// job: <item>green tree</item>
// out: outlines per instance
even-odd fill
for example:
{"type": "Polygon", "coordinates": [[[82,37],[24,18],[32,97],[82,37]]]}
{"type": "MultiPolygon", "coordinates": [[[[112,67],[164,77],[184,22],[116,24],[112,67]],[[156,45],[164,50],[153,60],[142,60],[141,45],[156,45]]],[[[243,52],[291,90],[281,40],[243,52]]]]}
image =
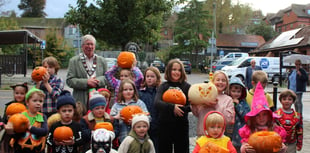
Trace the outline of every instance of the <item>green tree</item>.
{"type": "Polygon", "coordinates": [[[251,25],[247,28],[247,32],[251,34],[257,35],[261,35],[265,40],[266,41],[270,40],[271,39],[277,35],[278,34],[271,26],[266,24],[265,22],[261,22],[260,24],[255,24],[251,25]]]}
{"type": "Polygon", "coordinates": [[[21,2],[18,6],[19,9],[24,11],[21,15],[21,17],[46,17],[46,13],[44,11],[46,3],[46,0],[21,0],[21,2]]]}

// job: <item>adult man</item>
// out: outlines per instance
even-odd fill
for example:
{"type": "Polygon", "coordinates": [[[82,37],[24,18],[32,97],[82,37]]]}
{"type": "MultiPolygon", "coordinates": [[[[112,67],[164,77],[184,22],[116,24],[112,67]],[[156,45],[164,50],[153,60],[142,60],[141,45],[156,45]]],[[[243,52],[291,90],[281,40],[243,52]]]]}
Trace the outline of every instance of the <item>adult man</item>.
{"type": "Polygon", "coordinates": [[[255,59],[252,59],[250,62],[251,65],[246,68],[246,73],[245,84],[248,90],[252,88],[252,82],[251,84],[252,78],[252,73],[256,70],[261,70],[263,69],[259,66],[256,66],[256,62],[255,59]]]}
{"type": "Polygon", "coordinates": [[[107,64],[104,58],[95,54],[94,53],[96,43],[96,39],[91,35],[84,35],[81,40],[83,53],[81,53],[71,58],[69,63],[66,83],[69,87],[73,88],[73,96],[76,101],[82,102],[88,109],[88,95],[89,89],[94,88],[98,88],[105,87],[107,84],[106,79],[104,75],[107,69],[107,64]]]}
{"type": "Polygon", "coordinates": [[[301,114],[302,116],[302,108],[303,110],[302,101],[302,95],[306,90],[306,85],[308,80],[308,76],[306,72],[302,67],[301,69],[301,62],[299,59],[295,61],[295,69],[290,72],[288,82],[288,89],[290,89],[294,91],[296,93],[297,97],[295,104],[295,110],[301,114]]]}

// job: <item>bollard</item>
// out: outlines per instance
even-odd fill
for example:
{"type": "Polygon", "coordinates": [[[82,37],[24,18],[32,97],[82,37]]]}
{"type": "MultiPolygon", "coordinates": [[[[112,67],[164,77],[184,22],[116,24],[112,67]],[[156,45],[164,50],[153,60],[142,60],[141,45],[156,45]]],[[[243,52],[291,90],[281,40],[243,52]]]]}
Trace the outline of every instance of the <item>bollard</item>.
{"type": "Polygon", "coordinates": [[[2,85],[1,81],[2,77],[1,79],[2,71],[2,67],[0,67],[0,89],[2,85]]]}
{"type": "Polygon", "coordinates": [[[273,111],[277,110],[277,94],[278,90],[277,85],[278,87],[278,82],[274,81],[276,82],[273,82],[273,100],[274,106],[273,111]]]}

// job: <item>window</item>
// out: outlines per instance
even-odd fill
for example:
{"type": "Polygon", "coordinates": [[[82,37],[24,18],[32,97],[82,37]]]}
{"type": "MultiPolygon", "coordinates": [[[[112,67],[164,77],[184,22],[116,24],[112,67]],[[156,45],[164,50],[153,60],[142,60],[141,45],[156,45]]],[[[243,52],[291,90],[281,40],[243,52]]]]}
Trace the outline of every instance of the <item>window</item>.
{"type": "Polygon", "coordinates": [[[308,9],[307,12],[308,15],[310,15],[310,9],[308,9]]]}
{"type": "Polygon", "coordinates": [[[235,54],[235,58],[240,57],[241,57],[241,54],[235,54]]]}

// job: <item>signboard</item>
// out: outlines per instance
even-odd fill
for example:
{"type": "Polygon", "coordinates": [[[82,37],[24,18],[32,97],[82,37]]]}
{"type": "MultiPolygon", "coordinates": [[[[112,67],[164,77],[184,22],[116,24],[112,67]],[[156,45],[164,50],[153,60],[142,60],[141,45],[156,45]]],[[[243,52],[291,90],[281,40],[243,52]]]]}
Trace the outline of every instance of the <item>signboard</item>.
{"type": "Polygon", "coordinates": [[[42,40],[40,46],[41,49],[45,49],[46,47],[46,41],[44,40],[42,40]]]}

